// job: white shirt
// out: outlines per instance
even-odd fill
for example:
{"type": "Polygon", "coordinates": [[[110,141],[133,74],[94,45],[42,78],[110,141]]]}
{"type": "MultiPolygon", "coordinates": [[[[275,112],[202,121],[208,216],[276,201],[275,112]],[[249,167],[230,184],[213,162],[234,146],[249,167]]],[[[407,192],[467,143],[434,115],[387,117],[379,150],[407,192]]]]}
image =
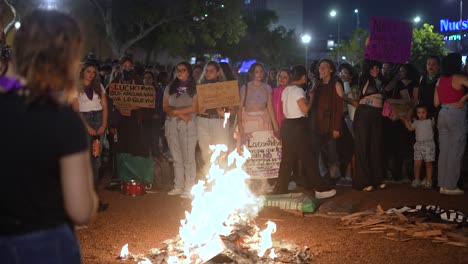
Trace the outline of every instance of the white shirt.
{"type": "MultiPolygon", "coordinates": [[[[79,110],[80,112],[101,111],[102,109],[101,101],[98,95],[93,90],[93,97],[91,101],[84,92],[80,93],[77,98],[78,100],[79,106],[79,110]]],[[[102,94],[105,94],[105,90],[101,83],[101,86],[100,84],[102,94]]]]}
{"type": "Polygon", "coordinates": [[[306,116],[305,115],[300,109],[298,104],[297,101],[302,98],[305,98],[305,93],[303,89],[295,85],[290,85],[285,88],[281,96],[283,111],[285,118],[289,119],[293,119],[298,118],[306,116]]]}

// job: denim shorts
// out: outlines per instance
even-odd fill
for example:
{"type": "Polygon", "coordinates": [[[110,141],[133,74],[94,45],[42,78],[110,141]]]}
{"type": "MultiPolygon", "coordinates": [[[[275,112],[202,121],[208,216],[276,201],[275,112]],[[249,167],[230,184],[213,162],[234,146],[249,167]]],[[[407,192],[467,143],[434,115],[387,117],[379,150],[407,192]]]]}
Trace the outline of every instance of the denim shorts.
{"type": "Polygon", "coordinates": [[[19,235],[6,237],[0,237],[0,262],[3,264],[61,264],[65,263],[70,264],[77,264],[81,263],[81,259],[78,242],[70,226],[66,224],[63,224],[54,228],[45,230],[41,230],[19,235]]]}

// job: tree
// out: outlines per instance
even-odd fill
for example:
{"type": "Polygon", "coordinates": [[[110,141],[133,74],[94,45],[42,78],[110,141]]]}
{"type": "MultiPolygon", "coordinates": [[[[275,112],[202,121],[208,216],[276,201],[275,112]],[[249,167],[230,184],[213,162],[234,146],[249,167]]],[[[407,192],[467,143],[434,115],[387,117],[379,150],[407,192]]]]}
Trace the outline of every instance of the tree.
{"type": "Polygon", "coordinates": [[[345,61],[349,63],[354,66],[354,65],[358,64],[363,61],[364,57],[365,50],[366,44],[366,40],[370,34],[366,30],[361,28],[357,28],[352,34],[351,38],[347,41],[342,42],[342,43],[327,55],[333,60],[337,59],[338,62],[341,58],[338,58],[338,55],[347,57],[345,61]]]}
{"type": "Polygon", "coordinates": [[[240,5],[238,1],[232,0],[227,1],[213,0],[162,0],[158,1],[144,0],[123,0],[119,1],[105,0],[89,0],[97,9],[105,27],[106,37],[111,46],[114,56],[122,55],[131,47],[151,34],[153,43],[159,43],[161,48],[181,51],[187,45],[198,41],[209,46],[214,46],[218,40],[222,39],[229,43],[236,43],[244,32],[245,26],[240,18],[240,5]],[[157,35],[152,34],[157,31],[157,35]]]}
{"type": "Polygon", "coordinates": [[[410,61],[414,64],[420,69],[425,69],[425,67],[427,56],[432,55],[444,56],[448,54],[449,50],[445,46],[444,36],[438,33],[433,32],[434,26],[426,23],[420,28],[413,28],[412,47],[411,56],[410,61]]]}
{"type": "Polygon", "coordinates": [[[272,29],[272,25],[278,20],[276,13],[270,10],[258,10],[254,13],[246,14],[243,18],[247,27],[247,32],[236,46],[220,43],[219,50],[224,54],[234,60],[239,61],[247,59],[255,59],[264,63],[269,66],[277,67],[287,66],[303,62],[303,48],[300,44],[297,36],[293,30],[287,30],[284,26],[279,26],[272,29]]]}

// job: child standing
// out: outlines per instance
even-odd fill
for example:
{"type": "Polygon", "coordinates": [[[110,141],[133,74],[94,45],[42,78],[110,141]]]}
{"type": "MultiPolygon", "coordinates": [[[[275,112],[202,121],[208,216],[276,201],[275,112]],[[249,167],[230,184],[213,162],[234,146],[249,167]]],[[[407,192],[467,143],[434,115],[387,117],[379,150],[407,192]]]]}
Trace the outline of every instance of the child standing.
{"type": "Polygon", "coordinates": [[[403,117],[402,118],[408,130],[416,132],[416,142],[414,145],[414,174],[415,178],[411,185],[414,188],[421,186],[426,189],[430,189],[432,185],[433,166],[432,164],[435,159],[435,145],[433,135],[434,122],[433,119],[428,119],[428,111],[426,106],[422,105],[418,105],[415,107],[417,118],[418,119],[410,123],[407,118],[403,117]],[[423,182],[420,179],[420,172],[423,159],[425,163],[426,173],[426,177],[423,182]]]}

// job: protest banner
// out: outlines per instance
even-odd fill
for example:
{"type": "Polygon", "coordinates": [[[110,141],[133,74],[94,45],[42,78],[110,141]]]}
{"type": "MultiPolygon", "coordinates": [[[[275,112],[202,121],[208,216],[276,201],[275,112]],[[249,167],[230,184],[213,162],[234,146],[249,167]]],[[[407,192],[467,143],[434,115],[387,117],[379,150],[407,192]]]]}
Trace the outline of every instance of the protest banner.
{"type": "Polygon", "coordinates": [[[115,105],[127,106],[130,108],[155,108],[155,102],[156,92],[153,86],[144,85],[126,84],[113,83],[109,85],[109,97],[113,100],[115,105]]]}
{"type": "Polygon", "coordinates": [[[251,158],[247,160],[244,166],[244,170],[249,174],[252,179],[258,179],[277,178],[281,159],[281,143],[278,139],[274,137],[273,131],[258,131],[252,133],[252,137],[248,141],[246,146],[251,154],[251,158]]]}
{"type": "Polygon", "coordinates": [[[120,105],[116,105],[116,106],[119,111],[121,115],[126,116],[131,116],[131,111],[135,109],[128,105],[118,104],[120,105]]]}
{"type": "Polygon", "coordinates": [[[370,23],[370,35],[369,40],[366,46],[365,55],[365,59],[370,60],[375,60],[383,62],[403,63],[403,64],[408,62],[410,58],[412,35],[412,24],[408,22],[399,21],[374,17],[372,17],[370,23]]]}
{"type": "Polygon", "coordinates": [[[230,81],[213,83],[200,85],[196,85],[197,91],[198,103],[200,109],[210,109],[222,107],[237,106],[240,102],[238,83],[235,79],[234,81],[230,81]]]}

